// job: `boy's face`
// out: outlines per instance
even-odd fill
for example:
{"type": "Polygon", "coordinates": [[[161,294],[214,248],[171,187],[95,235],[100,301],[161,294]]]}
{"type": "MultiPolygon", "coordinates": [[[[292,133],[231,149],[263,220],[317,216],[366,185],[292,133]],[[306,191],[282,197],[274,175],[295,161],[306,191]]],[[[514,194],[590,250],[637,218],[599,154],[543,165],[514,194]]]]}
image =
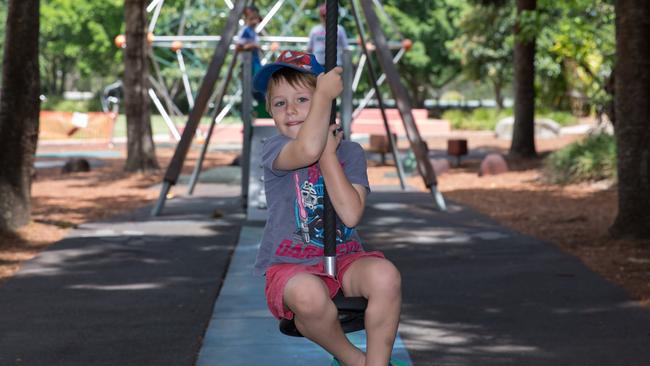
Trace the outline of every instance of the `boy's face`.
{"type": "Polygon", "coordinates": [[[314,90],[311,87],[300,85],[293,86],[283,79],[280,79],[277,84],[274,84],[270,92],[269,101],[272,116],[276,126],[280,133],[293,139],[297,138],[298,133],[309,112],[314,90]]]}

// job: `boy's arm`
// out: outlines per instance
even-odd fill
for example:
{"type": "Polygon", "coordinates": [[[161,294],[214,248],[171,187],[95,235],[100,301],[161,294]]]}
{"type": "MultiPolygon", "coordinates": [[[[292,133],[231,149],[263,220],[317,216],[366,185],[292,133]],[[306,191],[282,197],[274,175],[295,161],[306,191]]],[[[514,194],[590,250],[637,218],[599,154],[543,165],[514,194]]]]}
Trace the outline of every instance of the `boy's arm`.
{"type": "Polygon", "coordinates": [[[336,150],[341,138],[340,132],[337,137],[331,136],[329,139],[328,144],[319,162],[329,197],[338,216],[347,227],[355,227],[361,220],[365,207],[365,201],[367,193],[365,186],[357,184],[352,184],[348,179],[343,168],[340,163],[336,154],[336,150]]]}
{"type": "Polygon", "coordinates": [[[341,76],[342,68],[336,67],[326,74],[322,74],[318,77],[317,86],[312,96],[310,110],[298,133],[297,137],[286,144],[276,159],[273,165],[275,169],[284,170],[293,170],[308,166],[318,161],[326,145],[330,118],[332,100],[336,98],[340,93],[342,89],[342,85],[341,76]]]}

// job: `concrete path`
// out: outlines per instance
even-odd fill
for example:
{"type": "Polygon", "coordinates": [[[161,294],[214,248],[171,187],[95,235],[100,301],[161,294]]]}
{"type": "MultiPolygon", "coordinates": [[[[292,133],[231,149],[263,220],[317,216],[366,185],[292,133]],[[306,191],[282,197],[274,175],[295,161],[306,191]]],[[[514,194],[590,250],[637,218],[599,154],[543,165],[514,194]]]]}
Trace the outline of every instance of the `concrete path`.
{"type": "MultiPolygon", "coordinates": [[[[331,363],[332,357],[321,348],[304,338],[289,337],[282,334],[278,329],[278,321],[271,316],[267,308],[264,295],[264,278],[252,276],[251,270],[263,231],[261,226],[243,226],[238,243],[225,280],[215,305],[213,315],[207,330],[196,366],[215,366],[219,365],[238,366],[261,365],[327,365],[331,363]]],[[[411,365],[410,358],[399,335],[393,351],[393,357],[403,362],[404,366],[411,365]]],[[[348,334],[348,338],[358,347],[365,349],[366,341],[365,332],[361,331],[348,334]]]]}

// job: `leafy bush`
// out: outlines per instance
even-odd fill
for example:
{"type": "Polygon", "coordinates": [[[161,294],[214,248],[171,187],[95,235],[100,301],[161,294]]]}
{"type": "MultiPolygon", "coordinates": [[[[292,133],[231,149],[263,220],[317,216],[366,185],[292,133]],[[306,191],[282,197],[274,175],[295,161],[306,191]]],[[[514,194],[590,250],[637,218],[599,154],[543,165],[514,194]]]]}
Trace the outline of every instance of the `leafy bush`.
{"type": "Polygon", "coordinates": [[[101,111],[101,104],[98,97],[87,100],[67,100],[57,96],[51,96],[41,103],[41,110],[57,111],[64,112],[78,112],[82,113],[94,111],[101,111]]]}
{"type": "Polygon", "coordinates": [[[512,109],[503,109],[498,112],[493,108],[477,108],[470,112],[461,110],[449,110],[443,113],[442,118],[449,121],[453,129],[468,130],[493,130],[500,119],[512,115],[512,109]]]}
{"type": "MultiPolygon", "coordinates": [[[[445,111],[441,117],[449,121],[453,129],[468,130],[493,130],[498,122],[505,117],[513,116],[513,111],[511,108],[503,109],[498,112],[493,108],[477,108],[470,112],[457,109],[445,111]]],[[[538,111],[536,118],[548,118],[553,120],[562,126],[571,125],[577,123],[577,118],[569,112],[559,111],[538,111]]]]}
{"type": "Polygon", "coordinates": [[[606,179],[612,179],[616,177],[616,146],[614,137],[610,135],[602,133],[602,134],[591,135],[581,141],[573,143],[553,153],[545,159],[543,173],[545,178],[552,183],[563,184],[606,179]]]}
{"type": "Polygon", "coordinates": [[[577,124],[578,120],[576,116],[569,112],[563,111],[542,110],[537,112],[537,118],[547,118],[551,119],[557,123],[562,126],[567,126],[577,124]]]}

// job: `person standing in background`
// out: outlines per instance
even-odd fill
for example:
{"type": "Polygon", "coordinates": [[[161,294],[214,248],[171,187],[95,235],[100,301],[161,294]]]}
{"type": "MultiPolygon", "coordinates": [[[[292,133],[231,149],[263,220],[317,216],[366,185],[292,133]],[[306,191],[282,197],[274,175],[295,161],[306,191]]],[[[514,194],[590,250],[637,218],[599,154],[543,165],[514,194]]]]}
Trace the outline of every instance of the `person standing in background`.
{"type": "MultiPolygon", "coordinates": [[[[318,61],[321,65],[325,65],[325,44],[326,30],[325,26],[326,18],[326,5],[323,4],[319,7],[320,23],[312,28],[309,35],[309,40],[307,48],[307,53],[313,53],[318,61]]],[[[337,38],[337,65],[342,65],[342,53],[344,49],[347,49],[348,45],[347,35],[344,29],[341,25],[338,25],[337,38]]]]}

